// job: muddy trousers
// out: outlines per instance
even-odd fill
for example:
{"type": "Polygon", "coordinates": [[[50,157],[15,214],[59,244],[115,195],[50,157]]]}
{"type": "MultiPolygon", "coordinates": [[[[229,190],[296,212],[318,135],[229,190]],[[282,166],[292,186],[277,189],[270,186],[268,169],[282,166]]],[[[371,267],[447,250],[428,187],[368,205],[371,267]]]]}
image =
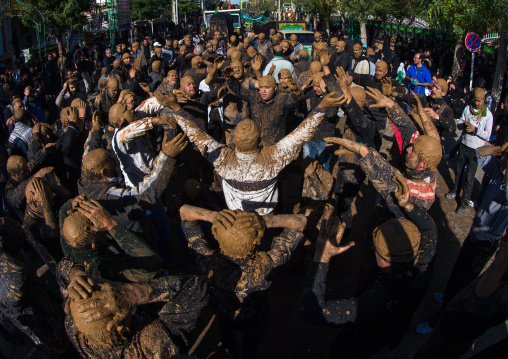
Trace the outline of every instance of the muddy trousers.
{"type": "Polygon", "coordinates": [[[453,192],[457,194],[457,197],[460,193],[460,179],[463,174],[463,193],[461,197],[461,206],[467,206],[470,199],[473,187],[475,176],[476,171],[478,167],[477,153],[475,149],[468,147],[463,144],[460,144],[457,162],[457,167],[454,187],[453,192]]]}

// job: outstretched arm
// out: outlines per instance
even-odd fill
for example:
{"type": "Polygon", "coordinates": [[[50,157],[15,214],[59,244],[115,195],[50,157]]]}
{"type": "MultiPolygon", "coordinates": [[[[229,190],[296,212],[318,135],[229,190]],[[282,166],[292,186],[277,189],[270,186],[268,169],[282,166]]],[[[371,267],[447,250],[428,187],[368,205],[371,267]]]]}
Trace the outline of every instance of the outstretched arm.
{"type": "Polygon", "coordinates": [[[281,159],[280,163],[283,166],[295,159],[299,152],[301,146],[312,138],[317,130],[319,125],[325,117],[325,112],[327,108],[334,108],[339,107],[346,102],[345,96],[341,96],[337,98],[333,97],[335,93],[334,91],[326,96],[322,101],[307,117],[295,130],[272,146],[274,155],[281,159]]]}

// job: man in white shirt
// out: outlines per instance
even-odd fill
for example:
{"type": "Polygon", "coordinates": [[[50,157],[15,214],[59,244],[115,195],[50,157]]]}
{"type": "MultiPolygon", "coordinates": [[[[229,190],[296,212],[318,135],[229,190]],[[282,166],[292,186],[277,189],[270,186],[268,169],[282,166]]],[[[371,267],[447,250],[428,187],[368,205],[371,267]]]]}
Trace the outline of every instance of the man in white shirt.
{"type": "Polygon", "coordinates": [[[474,95],[474,99],[473,103],[465,108],[457,126],[464,131],[459,149],[456,174],[454,188],[444,196],[449,199],[454,199],[459,192],[460,178],[465,169],[463,185],[463,192],[460,205],[455,212],[462,215],[468,205],[472,191],[475,175],[478,165],[478,161],[476,148],[484,146],[485,142],[490,139],[493,122],[493,116],[485,104],[485,94],[482,89],[476,88],[474,95]]]}
{"type": "Polygon", "coordinates": [[[272,51],[274,56],[272,60],[267,64],[262,74],[265,76],[269,74],[272,65],[276,66],[275,70],[272,75],[276,80],[278,84],[278,74],[280,70],[284,69],[288,69],[290,72],[292,77],[295,78],[294,68],[292,63],[286,60],[282,57],[283,53],[283,48],[279,45],[274,46],[272,51]]]}

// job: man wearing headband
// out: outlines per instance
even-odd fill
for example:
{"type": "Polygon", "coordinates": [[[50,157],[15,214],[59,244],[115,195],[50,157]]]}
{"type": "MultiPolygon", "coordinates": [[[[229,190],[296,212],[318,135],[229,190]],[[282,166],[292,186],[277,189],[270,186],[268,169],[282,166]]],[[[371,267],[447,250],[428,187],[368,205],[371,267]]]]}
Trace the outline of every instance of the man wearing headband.
{"type": "Polygon", "coordinates": [[[342,329],[330,347],[329,358],[370,358],[387,345],[396,346],[400,341],[407,330],[414,312],[419,305],[429,286],[432,268],[431,264],[435,254],[437,242],[437,229],[435,223],[423,208],[414,205],[409,200],[409,190],[404,181],[397,180],[395,186],[400,188],[395,193],[399,205],[409,219],[392,219],[378,226],[372,234],[375,260],[377,264],[376,272],[369,285],[359,295],[350,298],[326,300],[325,296],[327,275],[331,258],[349,249],[355,242],[341,243],[345,228],[333,214],[322,222],[320,233],[317,240],[314,258],[303,281],[300,311],[300,317],[309,323],[338,327],[342,329]]]}
{"type": "Polygon", "coordinates": [[[455,213],[462,214],[468,207],[473,187],[475,175],[478,165],[478,157],[476,149],[483,146],[490,138],[493,122],[493,118],[492,114],[485,104],[485,93],[483,89],[477,88],[474,93],[474,99],[471,105],[467,106],[458,122],[457,126],[463,133],[459,149],[454,187],[450,192],[445,195],[447,199],[453,199],[460,194],[460,189],[463,188],[460,204],[455,213]],[[460,186],[460,179],[463,173],[464,180],[462,186],[460,186]]]}

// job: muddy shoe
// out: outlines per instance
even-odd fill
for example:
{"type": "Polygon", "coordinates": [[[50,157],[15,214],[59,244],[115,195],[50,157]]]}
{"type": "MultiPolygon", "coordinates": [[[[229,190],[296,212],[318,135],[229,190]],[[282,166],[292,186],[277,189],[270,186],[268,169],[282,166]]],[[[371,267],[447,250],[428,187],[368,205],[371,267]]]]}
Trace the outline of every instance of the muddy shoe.
{"type": "Polygon", "coordinates": [[[456,193],[452,191],[451,191],[447,193],[446,192],[445,197],[448,199],[454,199],[456,197],[456,193]]]}
{"type": "Polygon", "coordinates": [[[458,215],[462,215],[464,213],[468,206],[466,206],[462,205],[458,207],[456,211],[456,212],[458,215]]]}

